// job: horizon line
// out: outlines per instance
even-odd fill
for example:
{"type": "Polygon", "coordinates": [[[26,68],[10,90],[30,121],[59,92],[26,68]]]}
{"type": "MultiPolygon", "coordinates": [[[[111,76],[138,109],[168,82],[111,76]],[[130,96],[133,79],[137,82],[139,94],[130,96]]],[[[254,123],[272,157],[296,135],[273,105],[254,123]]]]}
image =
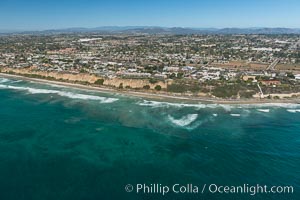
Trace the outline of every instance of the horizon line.
{"type": "Polygon", "coordinates": [[[13,32],[31,32],[31,31],[35,32],[39,32],[55,30],[59,30],[78,29],[88,29],[107,28],[114,28],[112,27],[121,28],[169,28],[175,28],[194,29],[218,29],[216,30],[225,29],[265,29],[263,28],[270,29],[300,29],[300,27],[297,28],[291,27],[278,26],[274,27],[264,26],[246,27],[229,27],[231,26],[225,27],[206,27],[186,26],[168,26],[150,25],[106,25],[102,26],[98,26],[88,27],[80,26],[56,28],[33,29],[18,29],[20,28],[12,29],[0,29],[0,32],[7,32],[5,33],[13,32]]]}

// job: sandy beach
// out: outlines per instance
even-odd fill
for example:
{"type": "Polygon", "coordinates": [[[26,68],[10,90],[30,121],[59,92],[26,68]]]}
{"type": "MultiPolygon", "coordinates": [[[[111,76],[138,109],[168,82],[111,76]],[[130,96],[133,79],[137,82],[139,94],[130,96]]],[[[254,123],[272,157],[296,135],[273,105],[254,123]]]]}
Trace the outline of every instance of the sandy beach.
{"type": "Polygon", "coordinates": [[[53,84],[64,86],[93,91],[109,93],[126,95],[130,96],[141,97],[147,99],[159,100],[177,102],[199,103],[214,104],[253,104],[276,103],[300,103],[300,98],[294,99],[296,98],[290,99],[233,99],[223,99],[213,98],[197,97],[181,96],[177,96],[174,94],[165,94],[145,92],[126,90],[125,89],[121,90],[113,89],[113,88],[84,85],[80,84],[49,80],[43,79],[31,78],[19,75],[15,75],[3,73],[0,73],[0,77],[12,78],[17,79],[38,82],[36,83],[53,84]]]}

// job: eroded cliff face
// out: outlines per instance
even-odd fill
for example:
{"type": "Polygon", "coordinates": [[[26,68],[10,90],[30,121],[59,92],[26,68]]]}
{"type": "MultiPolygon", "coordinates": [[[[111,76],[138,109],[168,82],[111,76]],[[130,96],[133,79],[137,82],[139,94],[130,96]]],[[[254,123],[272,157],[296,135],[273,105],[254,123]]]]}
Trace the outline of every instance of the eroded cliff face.
{"type": "Polygon", "coordinates": [[[153,89],[158,85],[162,86],[161,87],[161,88],[166,89],[167,87],[167,83],[161,82],[161,81],[154,84],[149,83],[149,81],[148,80],[140,79],[126,79],[115,78],[111,79],[105,79],[104,84],[105,85],[118,87],[121,85],[123,85],[124,88],[128,87],[133,88],[142,88],[147,85],[149,85],[151,89],[153,89]]]}
{"type": "Polygon", "coordinates": [[[6,73],[11,72],[22,75],[27,75],[31,74],[36,75],[55,78],[56,80],[75,81],[87,82],[91,84],[95,83],[98,79],[104,79],[104,81],[103,85],[105,86],[118,87],[121,85],[125,88],[127,87],[132,88],[142,88],[147,85],[149,85],[151,89],[153,89],[158,85],[160,85],[162,89],[166,89],[167,87],[167,82],[164,82],[160,81],[154,84],[149,83],[149,80],[143,79],[127,79],[115,78],[109,79],[100,77],[93,75],[80,73],[80,74],[63,73],[55,72],[48,72],[38,71],[31,68],[23,69],[22,69],[3,68],[1,71],[6,73]]]}

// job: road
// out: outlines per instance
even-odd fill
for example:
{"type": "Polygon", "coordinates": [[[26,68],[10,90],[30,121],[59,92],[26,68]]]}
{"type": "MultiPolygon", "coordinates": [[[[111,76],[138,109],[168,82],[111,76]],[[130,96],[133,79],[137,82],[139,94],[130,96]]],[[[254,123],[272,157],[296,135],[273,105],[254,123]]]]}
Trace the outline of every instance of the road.
{"type": "MultiPolygon", "coordinates": [[[[279,63],[280,59],[278,58],[276,58],[267,68],[266,70],[275,70],[276,65],[279,63]]],[[[300,47],[300,40],[298,40],[298,41],[292,44],[288,49],[288,51],[297,50],[298,47],[300,47]]]]}
{"type": "Polygon", "coordinates": [[[275,70],[276,65],[279,63],[280,59],[278,58],[276,58],[267,68],[266,70],[275,70]]]}

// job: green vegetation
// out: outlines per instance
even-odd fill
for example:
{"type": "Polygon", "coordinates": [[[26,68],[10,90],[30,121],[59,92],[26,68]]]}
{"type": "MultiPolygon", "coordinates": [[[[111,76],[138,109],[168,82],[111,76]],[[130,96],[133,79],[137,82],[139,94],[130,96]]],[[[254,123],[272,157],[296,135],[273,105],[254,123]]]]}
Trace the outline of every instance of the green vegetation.
{"type": "Polygon", "coordinates": [[[275,96],[272,98],[277,100],[281,98],[278,96],[275,96]]]}
{"type": "Polygon", "coordinates": [[[169,92],[180,93],[191,92],[195,93],[200,91],[200,89],[201,89],[199,85],[193,84],[186,84],[176,83],[174,84],[168,85],[167,90],[169,92]]]}
{"type": "Polygon", "coordinates": [[[103,85],[104,83],[104,79],[98,79],[97,82],[96,80],[94,84],[99,85],[103,85]]]}
{"type": "Polygon", "coordinates": [[[86,71],[83,67],[82,70],[81,68],[79,72],[82,73],[86,73],[86,71]]]}
{"type": "Polygon", "coordinates": [[[50,76],[44,76],[36,74],[23,74],[23,76],[31,78],[42,79],[50,80],[54,81],[58,79],[55,78],[50,76]]]}
{"type": "Polygon", "coordinates": [[[230,98],[234,96],[238,96],[237,95],[240,89],[239,85],[226,85],[224,86],[220,86],[215,88],[212,92],[213,95],[217,97],[224,98],[230,98]]]}
{"type": "Polygon", "coordinates": [[[161,91],[162,87],[160,85],[156,85],[155,88],[156,89],[154,90],[161,91]]]}
{"type": "Polygon", "coordinates": [[[180,79],[182,79],[184,77],[184,73],[180,72],[177,74],[177,78],[180,79]]]}
{"type": "Polygon", "coordinates": [[[90,83],[86,81],[77,81],[77,80],[73,83],[85,85],[90,85],[90,83]]]}
{"type": "Polygon", "coordinates": [[[256,92],[254,91],[240,91],[239,94],[241,98],[252,98],[253,96],[256,92]]]}
{"type": "Polygon", "coordinates": [[[174,73],[171,74],[167,77],[171,79],[172,79],[176,78],[176,74],[174,73]]]}
{"type": "Polygon", "coordinates": [[[288,78],[295,79],[295,76],[292,74],[294,73],[288,72],[287,75],[288,78]]]}
{"type": "Polygon", "coordinates": [[[152,77],[149,81],[149,83],[154,84],[158,82],[159,81],[153,78],[152,77]]]}
{"type": "Polygon", "coordinates": [[[144,87],[143,85],[143,89],[149,90],[150,88],[150,86],[149,85],[145,85],[144,87]]]}

